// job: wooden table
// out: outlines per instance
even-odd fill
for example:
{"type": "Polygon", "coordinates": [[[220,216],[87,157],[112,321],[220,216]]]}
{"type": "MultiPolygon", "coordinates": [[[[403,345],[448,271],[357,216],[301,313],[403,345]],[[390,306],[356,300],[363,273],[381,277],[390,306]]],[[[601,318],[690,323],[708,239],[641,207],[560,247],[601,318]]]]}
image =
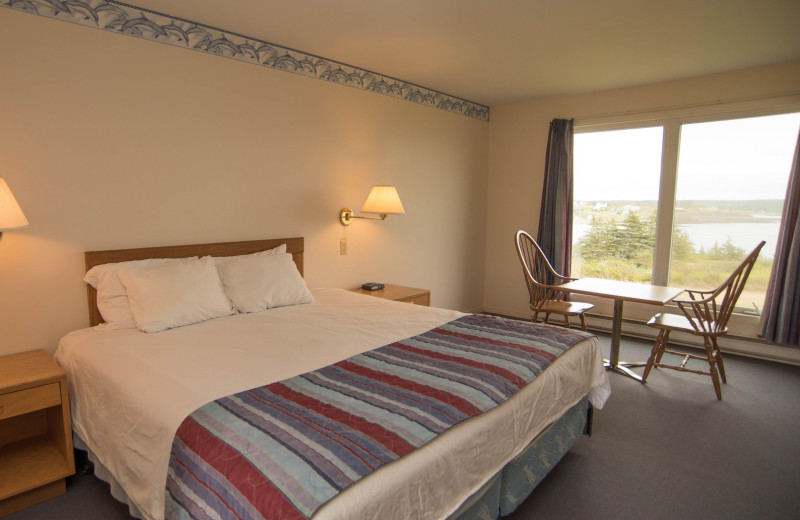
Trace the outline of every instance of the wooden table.
{"type": "Polygon", "coordinates": [[[629,363],[619,360],[619,354],[624,301],[628,301],[663,306],[679,295],[684,289],[678,288],[631,282],[586,277],[558,286],[558,289],[567,292],[614,299],[610,358],[606,364],[606,368],[628,376],[640,381],[642,378],[627,368],[633,366],[643,366],[645,363],[629,363]]]}

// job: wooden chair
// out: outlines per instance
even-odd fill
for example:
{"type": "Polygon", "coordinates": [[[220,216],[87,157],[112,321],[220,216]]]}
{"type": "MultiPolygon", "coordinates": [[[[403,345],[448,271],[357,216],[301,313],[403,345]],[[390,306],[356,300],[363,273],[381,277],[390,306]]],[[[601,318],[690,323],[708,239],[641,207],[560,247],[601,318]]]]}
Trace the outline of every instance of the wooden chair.
{"type": "Polygon", "coordinates": [[[710,291],[687,290],[689,298],[672,300],[677,304],[683,315],[658,313],[646,324],[660,330],[642,376],[642,383],[645,383],[653,367],[665,368],[711,376],[717,398],[721,400],[720,376],[723,383],[727,383],[722,356],[716,339],[728,332],[727,323],[761,249],[766,242],[762,241],[737,268],[724,283],[714,290],[710,291]],[[705,356],[675,352],[666,349],[670,334],[674,331],[683,332],[702,337],[704,342],[705,356]],[[708,361],[709,371],[696,370],[685,367],[690,358],[708,361]],[[661,363],[664,353],[682,356],[683,360],[679,366],[661,363]]]}
{"type": "Polygon", "coordinates": [[[579,317],[582,330],[586,330],[584,313],[594,306],[590,304],[568,301],[564,300],[565,293],[558,290],[557,285],[576,279],[564,276],[555,271],[538,244],[527,232],[521,230],[516,233],[515,238],[518,256],[522,265],[530,299],[530,306],[532,313],[532,321],[537,322],[540,313],[544,313],[544,323],[548,323],[550,314],[563,315],[563,325],[569,329],[570,325],[569,318],[575,316],[579,317]]]}

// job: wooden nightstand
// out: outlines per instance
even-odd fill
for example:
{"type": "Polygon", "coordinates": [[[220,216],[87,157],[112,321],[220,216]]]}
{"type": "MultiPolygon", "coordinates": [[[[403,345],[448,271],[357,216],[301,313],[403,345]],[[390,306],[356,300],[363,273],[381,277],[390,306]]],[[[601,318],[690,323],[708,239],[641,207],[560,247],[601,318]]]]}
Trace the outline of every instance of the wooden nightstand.
{"type": "Polygon", "coordinates": [[[66,489],[65,477],[74,474],[74,464],[69,405],[65,373],[43,349],[0,357],[0,517],[64,493],[66,489]]]}
{"type": "Polygon", "coordinates": [[[364,294],[386,299],[426,306],[430,306],[430,291],[425,289],[421,289],[389,284],[385,284],[385,288],[380,290],[373,291],[369,291],[359,288],[352,291],[364,294]]]}

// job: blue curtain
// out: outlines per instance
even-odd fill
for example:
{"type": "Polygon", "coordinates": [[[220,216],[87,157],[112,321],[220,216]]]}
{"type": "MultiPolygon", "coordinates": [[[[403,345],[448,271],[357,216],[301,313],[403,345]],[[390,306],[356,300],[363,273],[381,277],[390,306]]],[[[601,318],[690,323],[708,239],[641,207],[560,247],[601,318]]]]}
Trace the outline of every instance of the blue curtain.
{"type": "MultiPolygon", "coordinates": [[[[573,148],[574,120],[554,119],[550,124],[546,157],[544,186],[541,205],[537,241],[557,272],[565,276],[570,276],[571,268],[573,183],[573,148]]],[[[546,283],[552,283],[551,279],[546,283]]]]}
{"type": "Polygon", "coordinates": [[[800,346],[800,174],[800,133],[799,133],[785,201],[774,261],[764,309],[762,335],[768,341],[790,345],[800,346]]]}

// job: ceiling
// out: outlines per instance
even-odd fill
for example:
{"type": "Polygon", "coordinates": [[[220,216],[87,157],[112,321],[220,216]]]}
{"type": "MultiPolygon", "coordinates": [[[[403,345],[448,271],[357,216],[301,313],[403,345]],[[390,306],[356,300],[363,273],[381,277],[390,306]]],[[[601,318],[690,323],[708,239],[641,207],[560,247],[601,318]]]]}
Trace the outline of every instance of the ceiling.
{"type": "Polygon", "coordinates": [[[126,0],[133,5],[334,60],[413,83],[488,106],[541,97],[589,92],[670,80],[800,59],[800,0],[402,0],[390,2],[382,0],[126,0]]]}

